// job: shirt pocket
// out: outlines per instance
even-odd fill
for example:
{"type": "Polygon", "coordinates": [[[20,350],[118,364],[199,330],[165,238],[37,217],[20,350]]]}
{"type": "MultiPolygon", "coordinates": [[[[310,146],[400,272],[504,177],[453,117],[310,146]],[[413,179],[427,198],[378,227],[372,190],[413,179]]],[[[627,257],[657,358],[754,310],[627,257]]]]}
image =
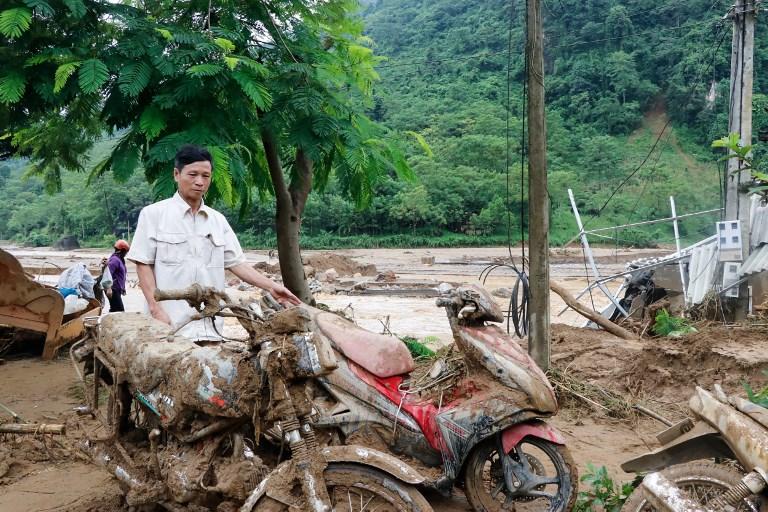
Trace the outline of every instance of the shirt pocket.
{"type": "Polygon", "coordinates": [[[208,247],[210,250],[210,256],[207,260],[207,266],[213,268],[224,268],[225,244],[224,238],[214,233],[210,233],[206,237],[208,247]]]}
{"type": "Polygon", "coordinates": [[[163,233],[159,232],[156,236],[157,248],[156,260],[163,264],[170,265],[179,265],[189,257],[189,250],[190,244],[186,234],[168,233],[163,233]]]}

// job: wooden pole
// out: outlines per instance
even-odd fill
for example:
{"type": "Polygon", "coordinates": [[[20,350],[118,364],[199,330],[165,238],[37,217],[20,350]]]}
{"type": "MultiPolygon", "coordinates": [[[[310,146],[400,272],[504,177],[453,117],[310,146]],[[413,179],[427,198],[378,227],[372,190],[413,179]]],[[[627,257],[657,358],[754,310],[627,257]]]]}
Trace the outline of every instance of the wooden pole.
{"type": "Polygon", "coordinates": [[[580,314],[614,335],[624,339],[633,340],[638,339],[638,336],[616,324],[612,322],[598,313],[584,306],[575,299],[563,286],[556,282],[550,280],[549,284],[551,290],[559,295],[567,305],[580,314]]]}
{"type": "MultiPolygon", "coordinates": [[[[752,101],[754,60],[755,0],[736,0],[733,12],[733,32],[731,66],[729,122],[729,133],[739,133],[741,145],[752,145],[752,101]]],[[[749,172],[737,158],[728,159],[725,220],[740,220],[743,260],[749,255],[750,205],[746,188],[751,178],[749,172]]],[[[741,285],[735,307],[735,320],[743,319],[746,315],[748,304],[747,282],[741,285]]]]}
{"type": "Polygon", "coordinates": [[[529,166],[528,170],[529,196],[528,204],[530,215],[529,227],[530,255],[529,279],[530,285],[530,319],[529,352],[540,368],[547,370],[550,364],[550,312],[549,289],[549,241],[548,237],[549,221],[549,201],[547,185],[546,138],[543,53],[543,30],[540,0],[527,0],[527,41],[526,46],[528,98],[527,112],[528,116],[528,144],[529,166]]]}

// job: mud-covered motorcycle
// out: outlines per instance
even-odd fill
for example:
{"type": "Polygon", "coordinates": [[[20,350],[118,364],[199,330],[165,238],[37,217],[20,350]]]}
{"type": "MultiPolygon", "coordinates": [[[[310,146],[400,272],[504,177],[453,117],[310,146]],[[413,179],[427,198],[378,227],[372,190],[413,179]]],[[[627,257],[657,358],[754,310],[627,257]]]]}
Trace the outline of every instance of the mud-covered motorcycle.
{"type": "Polygon", "coordinates": [[[167,327],[138,315],[110,315],[102,319],[96,336],[84,345],[72,347],[74,358],[91,364],[94,376],[91,402],[97,410],[100,385],[109,387],[107,403],[101,407],[116,443],[89,444],[90,452],[126,484],[128,503],[157,502],[169,509],[179,503],[210,507],[245,502],[243,510],[280,504],[300,510],[321,510],[320,501],[339,510],[431,510],[414,486],[431,487],[446,493],[461,484],[472,507],[478,511],[519,510],[563,512],[571,509],[576,496],[577,473],[561,434],[541,420],[557,412],[555,395],[543,373],[513,339],[492,323],[503,321],[500,309],[482,287],[443,288],[437,304],[446,309],[455,340],[450,359],[461,363],[456,367],[439,358],[419,376],[409,351],[399,339],[363,330],[338,315],[304,305],[284,311],[273,301],[269,310],[255,304],[233,305],[224,294],[197,287],[179,291],[158,292],[158,299],[186,299],[203,317],[234,316],[249,333],[248,342],[222,341],[201,346],[169,334],[167,327]],[[361,497],[343,502],[344,494],[361,497]]]}
{"type": "Polygon", "coordinates": [[[659,449],[626,462],[621,466],[625,471],[635,473],[649,473],[622,507],[622,512],[720,512],[724,511],[755,512],[768,510],[768,410],[738,396],[727,396],[717,384],[712,394],[698,386],[689,402],[689,407],[696,420],[687,419],[671,426],[657,436],[662,445],[659,449]]]}
{"type": "Polygon", "coordinates": [[[199,316],[235,316],[249,333],[249,340],[196,343],[172,333],[168,326],[140,314],[122,313],[108,315],[91,323],[88,338],[74,345],[70,353],[87,388],[91,413],[102,421],[104,432],[82,441],[81,448],[96,463],[104,466],[121,482],[129,509],[138,512],[161,508],[171,511],[331,511],[431,512],[432,508],[414,486],[426,480],[407,464],[386,453],[360,446],[318,446],[313,421],[315,414],[307,385],[337,368],[332,348],[324,337],[287,334],[277,326],[273,331],[250,306],[231,304],[226,295],[196,286],[180,291],[157,292],[157,300],[182,299],[199,309],[199,316]]]}

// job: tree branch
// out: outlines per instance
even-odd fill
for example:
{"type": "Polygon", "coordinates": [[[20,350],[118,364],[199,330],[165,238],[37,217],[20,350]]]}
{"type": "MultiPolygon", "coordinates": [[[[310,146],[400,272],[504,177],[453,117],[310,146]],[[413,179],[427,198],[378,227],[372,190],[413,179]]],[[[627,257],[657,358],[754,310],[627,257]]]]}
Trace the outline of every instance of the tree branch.
{"type": "Polygon", "coordinates": [[[612,322],[599,314],[585,307],[581,304],[561,285],[554,281],[550,280],[550,289],[559,295],[567,305],[583,316],[597,324],[607,331],[616,336],[624,339],[631,340],[639,339],[637,335],[612,322]]]}

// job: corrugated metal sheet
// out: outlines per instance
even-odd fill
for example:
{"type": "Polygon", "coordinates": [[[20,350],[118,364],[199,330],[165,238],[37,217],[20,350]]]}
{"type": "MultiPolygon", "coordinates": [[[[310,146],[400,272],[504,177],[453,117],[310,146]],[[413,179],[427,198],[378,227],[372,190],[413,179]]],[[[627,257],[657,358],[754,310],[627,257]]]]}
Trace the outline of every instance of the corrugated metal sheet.
{"type": "Polygon", "coordinates": [[[763,205],[761,197],[753,196],[750,208],[750,221],[751,225],[750,240],[750,247],[755,248],[768,243],[768,205],[763,205]]]}
{"type": "Polygon", "coordinates": [[[688,270],[688,286],[686,296],[686,302],[689,304],[697,304],[701,302],[707,293],[711,289],[718,260],[717,254],[718,248],[713,238],[712,242],[702,245],[697,245],[693,248],[690,262],[688,270]]]}
{"type": "Polygon", "coordinates": [[[753,251],[742,265],[739,271],[739,277],[757,274],[768,270],[768,244],[763,244],[753,251]]]}

